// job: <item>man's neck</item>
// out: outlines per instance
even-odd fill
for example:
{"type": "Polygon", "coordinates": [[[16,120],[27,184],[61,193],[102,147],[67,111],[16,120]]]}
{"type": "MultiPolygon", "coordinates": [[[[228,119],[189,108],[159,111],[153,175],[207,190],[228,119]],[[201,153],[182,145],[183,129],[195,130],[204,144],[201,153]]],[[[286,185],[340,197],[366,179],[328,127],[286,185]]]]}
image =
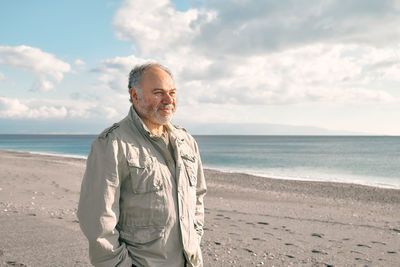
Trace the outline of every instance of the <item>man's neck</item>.
{"type": "Polygon", "coordinates": [[[164,132],[166,129],[167,128],[163,125],[155,124],[147,120],[143,119],[142,120],[143,122],[146,126],[152,135],[156,135],[161,136],[164,132]]]}

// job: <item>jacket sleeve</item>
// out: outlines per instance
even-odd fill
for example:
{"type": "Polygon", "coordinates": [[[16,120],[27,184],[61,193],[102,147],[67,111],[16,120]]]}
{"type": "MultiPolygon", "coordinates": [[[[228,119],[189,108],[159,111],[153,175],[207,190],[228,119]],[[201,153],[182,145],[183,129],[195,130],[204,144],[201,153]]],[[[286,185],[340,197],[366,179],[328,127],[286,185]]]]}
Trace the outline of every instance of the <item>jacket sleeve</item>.
{"type": "Polygon", "coordinates": [[[118,142],[109,137],[99,137],[93,142],[89,156],[88,155],[86,170],[83,178],[77,215],[78,215],[80,226],[89,243],[89,254],[91,263],[96,266],[132,266],[132,261],[128,254],[125,244],[119,242],[119,233],[116,228],[119,216],[120,180],[120,176],[118,162],[118,142]]]}
{"type": "Polygon", "coordinates": [[[207,189],[204,174],[200,155],[197,143],[195,141],[195,150],[198,160],[197,176],[197,180],[196,197],[197,197],[196,202],[195,215],[198,227],[197,230],[200,236],[204,235],[203,234],[204,218],[204,197],[207,191],[207,189]]]}

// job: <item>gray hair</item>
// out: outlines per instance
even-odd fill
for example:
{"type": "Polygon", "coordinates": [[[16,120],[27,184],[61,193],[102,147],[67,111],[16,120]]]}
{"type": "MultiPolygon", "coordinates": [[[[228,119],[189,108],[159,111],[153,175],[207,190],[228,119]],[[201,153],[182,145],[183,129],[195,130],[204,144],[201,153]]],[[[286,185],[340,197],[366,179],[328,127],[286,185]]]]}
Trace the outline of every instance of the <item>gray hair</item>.
{"type": "MultiPolygon", "coordinates": [[[[157,67],[163,70],[170,75],[170,76],[173,80],[173,76],[172,74],[168,68],[160,64],[155,62],[150,62],[152,63],[147,63],[139,65],[137,65],[130,71],[129,75],[128,90],[132,89],[130,88],[135,88],[137,91],[139,95],[141,95],[141,91],[140,84],[143,77],[143,74],[148,68],[153,67],[157,67]]],[[[130,95],[130,101],[132,104],[132,98],[130,95]]]]}

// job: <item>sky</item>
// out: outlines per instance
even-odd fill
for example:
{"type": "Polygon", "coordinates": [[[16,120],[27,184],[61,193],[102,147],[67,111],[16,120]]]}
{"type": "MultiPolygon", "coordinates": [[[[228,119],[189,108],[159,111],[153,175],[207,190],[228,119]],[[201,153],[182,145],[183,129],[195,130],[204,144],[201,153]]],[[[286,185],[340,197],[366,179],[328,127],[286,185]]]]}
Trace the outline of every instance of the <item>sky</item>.
{"type": "Polygon", "coordinates": [[[188,1],[150,0],[89,0],[83,1],[15,0],[0,2],[0,133],[86,133],[95,134],[126,116],[130,106],[127,84],[129,71],[137,64],[156,60],[167,67],[173,72],[178,96],[178,107],[173,122],[196,134],[357,134],[400,135],[400,0],[320,0],[316,1],[294,0],[192,0],[188,1]]]}

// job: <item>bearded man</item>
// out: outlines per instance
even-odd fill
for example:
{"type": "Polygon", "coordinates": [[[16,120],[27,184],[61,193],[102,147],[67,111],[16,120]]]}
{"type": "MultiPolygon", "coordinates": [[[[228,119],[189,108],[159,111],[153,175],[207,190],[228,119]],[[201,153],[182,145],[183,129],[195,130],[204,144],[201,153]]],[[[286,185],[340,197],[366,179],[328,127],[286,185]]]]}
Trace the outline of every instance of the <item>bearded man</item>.
{"type": "Polygon", "coordinates": [[[92,145],[82,183],[78,211],[79,222],[82,230],[89,242],[89,255],[92,264],[96,266],[199,266],[203,266],[200,243],[203,232],[204,218],[203,198],[206,192],[206,186],[198,146],[193,137],[182,128],[171,124],[170,121],[176,108],[176,89],[171,72],[165,67],[157,63],[149,63],[134,67],[129,75],[129,93],[132,104],[128,116],[100,134],[92,145]]]}

